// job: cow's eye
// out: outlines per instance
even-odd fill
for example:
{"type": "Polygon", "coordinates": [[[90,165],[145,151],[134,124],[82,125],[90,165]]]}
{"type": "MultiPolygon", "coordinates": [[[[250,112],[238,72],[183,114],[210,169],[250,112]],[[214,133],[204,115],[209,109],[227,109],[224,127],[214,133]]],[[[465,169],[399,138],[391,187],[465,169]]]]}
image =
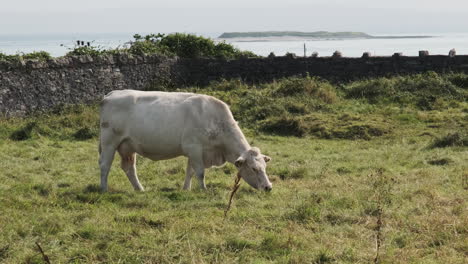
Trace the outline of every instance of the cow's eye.
{"type": "Polygon", "coordinates": [[[259,170],[257,168],[252,168],[252,169],[256,174],[259,170]]]}

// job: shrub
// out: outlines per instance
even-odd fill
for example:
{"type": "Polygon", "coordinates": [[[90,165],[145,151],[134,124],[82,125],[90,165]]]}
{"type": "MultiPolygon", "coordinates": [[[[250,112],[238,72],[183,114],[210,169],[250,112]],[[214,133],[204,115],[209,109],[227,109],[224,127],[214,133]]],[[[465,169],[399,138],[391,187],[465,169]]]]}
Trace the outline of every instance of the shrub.
{"type": "Polygon", "coordinates": [[[169,51],[158,45],[158,42],[165,36],[162,34],[152,34],[146,35],[143,39],[139,34],[135,34],[134,37],[134,42],[133,42],[128,50],[129,53],[137,55],[152,54],[160,54],[171,55],[169,51]]]}
{"type": "Polygon", "coordinates": [[[150,34],[143,37],[138,34],[134,35],[135,40],[128,50],[130,53],[139,55],[146,54],[155,54],[176,55],[180,57],[189,58],[211,57],[230,58],[253,57],[258,57],[251,52],[238,50],[233,46],[225,42],[217,43],[210,39],[190,34],[180,33],[168,34],[170,35],[158,34],[150,34]]]}

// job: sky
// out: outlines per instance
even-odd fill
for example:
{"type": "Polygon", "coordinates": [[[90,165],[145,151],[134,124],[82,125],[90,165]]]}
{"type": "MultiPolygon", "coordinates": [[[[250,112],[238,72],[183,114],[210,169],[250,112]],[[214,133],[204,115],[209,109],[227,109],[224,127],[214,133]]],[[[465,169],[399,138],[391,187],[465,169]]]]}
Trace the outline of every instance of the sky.
{"type": "Polygon", "coordinates": [[[413,34],[458,32],[459,33],[468,33],[468,0],[317,0],[286,0],[282,1],[264,0],[173,0],[167,1],[151,0],[0,0],[0,34],[108,33],[119,33],[182,32],[204,34],[219,34],[223,32],[244,31],[291,30],[300,31],[360,31],[373,34],[413,34]]]}

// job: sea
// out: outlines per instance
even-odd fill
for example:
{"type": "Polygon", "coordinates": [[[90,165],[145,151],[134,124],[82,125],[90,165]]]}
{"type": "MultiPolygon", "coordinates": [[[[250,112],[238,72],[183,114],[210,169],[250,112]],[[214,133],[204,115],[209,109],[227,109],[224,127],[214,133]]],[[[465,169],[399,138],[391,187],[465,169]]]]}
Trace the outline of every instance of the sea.
{"type": "MultiPolygon", "coordinates": [[[[219,33],[192,33],[202,36],[209,37],[218,42],[223,41],[232,44],[241,50],[246,50],[262,56],[267,56],[272,52],[277,56],[281,56],[287,53],[293,53],[299,56],[309,56],[316,51],[319,56],[330,56],[336,51],[340,51],[345,57],[360,57],[365,52],[369,52],[374,56],[389,56],[395,53],[401,53],[407,56],[417,56],[419,51],[426,50],[433,55],[438,54],[447,55],[451,49],[455,49],[458,55],[468,55],[468,33],[442,33],[406,34],[412,36],[417,35],[434,36],[430,38],[405,38],[383,39],[322,39],[318,40],[291,38],[262,40],[258,39],[247,40],[243,39],[218,39],[219,33]]],[[[76,46],[77,41],[89,42],[94,46],[105,49],[128,46],[133,38],[133,34],[127,33],[102,34],[90,33],[67,33],[65,34],[0,34],[0,52],[6,54],[12,54],[27,53],[35,51],[46,51],[55,57],[63,56],[76,46]]],[[[393,36],[390,34],[371,34],[375,36],[393,36]]],[[[405,36],[405,34],[398,34],[398,36],[405,36]]]]}

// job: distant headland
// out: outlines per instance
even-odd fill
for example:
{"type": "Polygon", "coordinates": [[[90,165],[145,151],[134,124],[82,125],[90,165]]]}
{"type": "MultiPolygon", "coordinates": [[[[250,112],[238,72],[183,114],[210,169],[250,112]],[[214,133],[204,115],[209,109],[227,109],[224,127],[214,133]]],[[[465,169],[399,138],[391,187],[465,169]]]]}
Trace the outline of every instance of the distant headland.
{"type": "Polygon", "coordinates": [[[319,40],[334,39],[395,39],[418,38],[430,38],[433,36],[421,36],[417,35],[407,36],[375,36],[362,32],[334,32],[322,31],[310,32],[288,31],[266,31],[262,32],[226,32],[220,35],[218,38],[223,39],[240,39],[249,40],[251,39],[268,41],[269,40],[284,39],[288,39],[292,38],[297,39],[315,39],[319,40]]]}

